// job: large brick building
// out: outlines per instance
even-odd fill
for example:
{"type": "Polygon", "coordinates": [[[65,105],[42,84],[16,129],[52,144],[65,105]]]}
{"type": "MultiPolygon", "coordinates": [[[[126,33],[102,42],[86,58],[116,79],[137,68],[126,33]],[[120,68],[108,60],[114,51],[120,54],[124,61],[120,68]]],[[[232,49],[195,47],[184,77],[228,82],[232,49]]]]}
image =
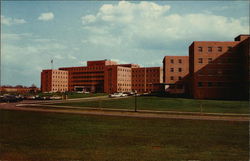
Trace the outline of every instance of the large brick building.
{"type": "Polygon", "coordinates": [[[250,35],[240,35],[233,41],[194,41],[189,47],[189,56],[166,56],[163,60],[163,67],[141,67],[136,64],[117,64],[116,62],[108,60],[92,61],[87,61],[87,66],[75,67],[59,68],[59,70],[44,70],[41,75],[42,81],[41,79],[42,92],[51,91],[53,92],[58,91],[62,92],[67,91],[73,91],[80,90],[94,92],[103,92],[107,93],[136,91],[139,93],[147,93],[159,91],[163,91],[176,94],[185,94],[198,99],[248,99],[249,95],[249,53],[250,35]]]}
{"type": "Polygon", "coordinates": [[[44,70],[41,75],[42,81],[41,80],[42,91],[47,92],[51,91],[53,92],[60,91],[58,92],[71,91],[77,91],[77,90],[93,92],[103,92],[107,93],[122,92],[130,92],[135,90],[139,93],[160,91],[159,85],[162,81],[162,71],[161,67],[154,67],[142,68],[136,64],[117,64],[116,62],[108,60],[100,60],[98,61],[88,61],[87,66],[79,67],[67,67],[59,68],[59,70],[44,70]],[[52,81],[53,74],[61,72],[58,71],[63,71],[68,73],[67,80],[67,89],[60,89],[61,85],[54,82],[61,83],[60,81],[52,81]],[[51,87],[52,82],[54,83],[51,87]],[[143,81],[138,80],[142,79],[143,81]],[[136,73],[138,74],[131,74],[136,73]]]}
{"type": "Polygon", "coordinates": [[[249,66],[248,60],[249,56],[249,36],[245,35],[241,35],[237,37],[236,36],[235,41],[195,41],[190,45],[189,50],[189,63],[190,85],[190,94],[193,98],[206,99],[240,99],[248,97],[248,92],[249,72],[248,74],[249,66]]]}

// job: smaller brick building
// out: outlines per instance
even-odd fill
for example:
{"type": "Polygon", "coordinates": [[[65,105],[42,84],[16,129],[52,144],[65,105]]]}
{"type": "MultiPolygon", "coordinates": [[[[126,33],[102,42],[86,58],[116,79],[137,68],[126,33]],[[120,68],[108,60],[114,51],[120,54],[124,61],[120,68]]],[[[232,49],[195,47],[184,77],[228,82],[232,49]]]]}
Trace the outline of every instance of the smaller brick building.
{"type": "Polygon", "coordinates": [[[187,56],[165,56],[163,60],[163,81],[165,85],[165,91],[169,93],[173,93],[180,94],[186,93],[188,89],[188,83],[189,65],[189,57],[187,56]]]}
{"type": "Polygon", "coordinates": [[[132,68],[132,90],[135,91],[135,90],[139,93],[145,93],[156,92],[161,90],[161,84],[163,81],[163,74],[162,67],[144,67],[142,68],[132,68]]]}
{"type": "Polygon", "coordinates": [[[111,66],[107,66],[105,69],[105,77],[104,88],[104,92],[108,93],[121,92],[130,92],[132,91],[131,86],[131,68],[127,67],[126,67],[115,65],[111,66]]]}
{"type": "Polygon", "coordinates": [[[41,88],[42,92],[63,92],[68,91],[68,73],[67,71],[59,70],[55,70],[49,69],[47,70],[43,70],[41,74],[41,88]]]}

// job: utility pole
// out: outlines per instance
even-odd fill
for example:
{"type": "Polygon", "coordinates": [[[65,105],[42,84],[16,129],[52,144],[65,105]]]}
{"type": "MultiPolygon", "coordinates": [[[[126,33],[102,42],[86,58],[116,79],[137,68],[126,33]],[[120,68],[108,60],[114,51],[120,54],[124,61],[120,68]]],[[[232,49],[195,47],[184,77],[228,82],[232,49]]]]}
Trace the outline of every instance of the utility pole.
{"type": "Polygon", "coordinates": [[[51,59],[51,68],[53,71],[54,66],[53,68],[53,59],[51,59]]]}
{"type": "Polygon", "coordinates": [[[135,99],[135,107],[134,111],[137,112],[137,91],[135,89],[134,93],[135,99]]]}

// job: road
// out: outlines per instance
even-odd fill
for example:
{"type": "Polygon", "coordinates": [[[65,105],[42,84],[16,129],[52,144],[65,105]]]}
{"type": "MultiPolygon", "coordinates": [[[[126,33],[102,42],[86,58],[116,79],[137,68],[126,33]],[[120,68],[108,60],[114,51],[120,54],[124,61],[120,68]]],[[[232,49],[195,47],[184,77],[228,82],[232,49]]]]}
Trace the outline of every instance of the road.
{"type": "Polygon", "coordinates": [[[237,121],[249,121],[249,115],[233,115],[213,114],[208,114],[204,113],[200,114],[199,113],[193,114],[182,112],[166,112],[152,111],[140,110],[136,112],[122,109],[114,109],[92,108],[83,108],[59,106],[43,105],[44,104],[37,105],[39,104],[28,104],[8,103],[1,103],[0,106],[0,110],[30,111],[39,112],[61,113],[77,114],[88,115],[99,115],[112,116],[127,117],[148,118],[155,118],[174,119],[178,119],[199,120],[204,120],[237,121]]]}

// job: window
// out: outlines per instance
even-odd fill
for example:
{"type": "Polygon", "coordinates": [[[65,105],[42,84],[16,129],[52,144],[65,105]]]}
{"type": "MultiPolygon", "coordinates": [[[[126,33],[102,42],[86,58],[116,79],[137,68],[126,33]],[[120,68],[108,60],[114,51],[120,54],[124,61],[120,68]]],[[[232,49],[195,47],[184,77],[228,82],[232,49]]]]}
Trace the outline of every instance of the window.
{"type": "Polygon", "coordinates": [[[173,72],[174,72],[174,68],[170,68],[170,71],[173,72]]]}
{"type": "Polygon", "coordinates": [[[172,76],[169,78],[172,80],[174,80],[174,77],[172,76]]]}
{"type": "Polygon", "coordinates": [[[182,72],[182,68],[178,68],[178,71],[181,72],[182,72]]]}
{"type": "Polygon", "coordinates": [[[177,87],[177,89],[183,89],[183,85],[182,84],[178,84],[177,87]]]}
{"type": "Polygon", "coordinates": [[[198,51],[201,52],[203,51],[203,48],[202,47],[198,47],[198,51]]]}
{"type": "Polygon", "coordinates": [[[208,87],[214,86],[213,85],[213,83],[212,82],[208,82],[208,87]]]}
{"type": "Polygon", "coordinates": [[[199,58],[198,61],[198,63],[202,64],[203,63],[203,59],[201,58],[199,58]]]}
{"type": "Polygon", "coordinates": [[[202,87],[203,85],[203,83],[202,82],[198,82],[198,87],[202,87]]]}
{"type": "Polygon", "coordinates": [[[217,74],[222,74],[223,73],[220,69],[219,71],[218,69],[217,74]]]}
{"type": "Polygon", "coordinates": [[[212,58],[208,58],[208,63],[212,63],[212,58]]]}
{"type": "Polygon", "coordinates": [[[212,52],[212,47],[208,47],[208,52],[212,52]]]}
{"type": "Polygon", "coordinates": [[[172,59],[170,60],[173,65],[174,61],[174,60],[172,59]]]}
{"type": "Polygon", "coordinates": [[[217,86],[219,86],[219,87],[223,85],[223,83],[221,82],[217,82],[217,86]]]}
{"type": "Polygon", "coordinates": [[[221,52],[222,52],[222,47],[218,47],[218,51],[221,52]]]}
{"type": "Polygon", "coordinates": [[[177,78],[180,80],[182,80],[182,77],[180,76],[177,78]]]}
{"type": "Polygon", "coordinates": [[[182,59],[179,59],[178,62],[181,63],[182,63],[182,59]]]}

